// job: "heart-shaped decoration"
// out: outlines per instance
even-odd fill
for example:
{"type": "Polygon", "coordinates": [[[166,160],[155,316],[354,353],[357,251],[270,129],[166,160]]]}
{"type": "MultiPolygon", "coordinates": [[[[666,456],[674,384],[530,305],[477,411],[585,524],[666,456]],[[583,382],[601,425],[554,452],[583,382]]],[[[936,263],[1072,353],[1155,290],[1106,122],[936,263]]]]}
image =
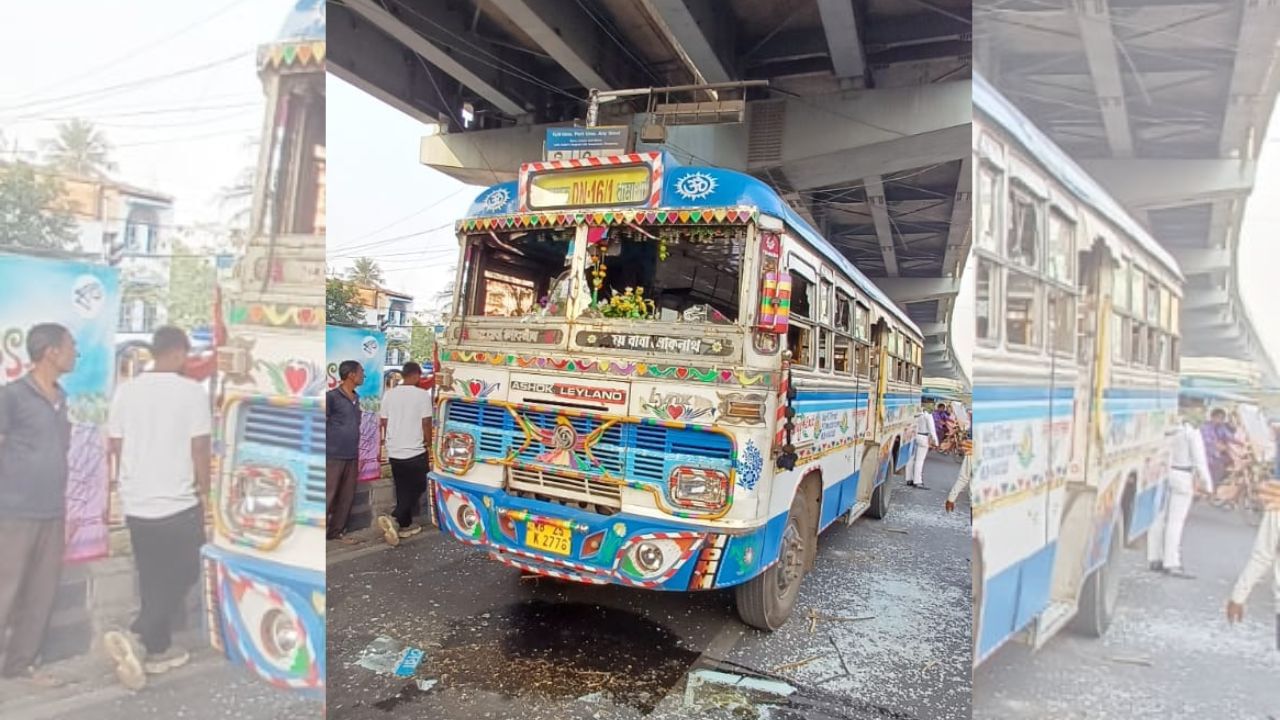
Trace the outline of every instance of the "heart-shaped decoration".
{"type": "Polygon", "coordinates": [[[309,368],[304,364],[298,361],[291,361],[284,371],[285,384],[293,395],[299,395],[306,386],[311,374],[309,368]]]}
{"type": "Polygon", "coordinates": [[[312,44],[312,52],[318,63],[324,60],[326,53],[326,44],[323,42],[317,42],[312,44]]]}
{"type": "Polygon", "coordinates": [[[732,379],[733,375],[732,370],[725,370],[720,372],[720,378],[722,382],[726,382],[732,379]]]}
{"type": "Polygon", "coordinates": [[[643,375],[647,371],[648,367],[645,363],[637,363],[635,366],[635,371],[637,375],[643,375]]]}
{"type": "Polygon", "coordinates": [[[690,218],[695,222],[699,222],[702,220],[703,214],[701,211],[690,211],[690,218]]]}
{"type": "Polygon", "coordinates": [[[676,369],[675,373],[678,378],[682,379],[686,379],[689,373],[689,368],[681,367],[676,369]]]}
{"type": "Polygon", "coordinates": [[[265,314],[263,306],[259,305],[254,305],[249,307],[249,321],[256,323],[261,321],[265,314]]]}
{"type": "Polygon", "coordinates": [[[315,318],[315,313],[314,309],[308,307],[298,308],[296,315],[296,319],[299,325],[311,325],[315,318]]]}
{"type": "Polygon", "coordinates": [[[613,224],[616,215],[612,212],[606,212],[603,217],[605,222],[609,224],[613,224]]]}
{"type": "Polygon", "coordinates": [[[668,415],[673,419],[679,419],[684,413],[684,406],[678,405],[672,405],[668,407],[668,415]]]}
{"type": "Polygon", "coordinates": [[[713,218],[717,221],[722,222],[726,219],[727,215],[726,211],[723,208],[713,211],[713,218]]]}
{"type": "Polygon", "coordinates": [[[657,222],[662,223],[667,223],[668,213],[665,211],[658,211],[655,216],[657,222]]]}
{"type": "Polygon", "coordinates": [[[685,210],[678,213],[679,220],[683,223],[689,222],[691,215],[690,211],[685,210]]]}
{"type": "Polygon", "coordinates": [[[292,64],[297,55],[297,50],[296,46],[289,45],[284,47],[282,55],[287,64],[292,64]]]}
{"type": "Polygon", "coordinates": [[[300,61],[305,64],[311,60],[312,56],[312,49],[310,45],[300,45],[297,49],[297,55],[300,61]]]}
{"type": "Polygon", "coordinates": [[[483,389],[483,384],[477,380],[471,380],[468,384],[467,388],[471,397],[477,397],[483,389]]]}
{"type": "Polygon", "coordinates": [[[238,305],[230,308],[228,315],[228,321],[233,324],[241,324],[248,318],[248,308],[242,305],[238,305]]]}

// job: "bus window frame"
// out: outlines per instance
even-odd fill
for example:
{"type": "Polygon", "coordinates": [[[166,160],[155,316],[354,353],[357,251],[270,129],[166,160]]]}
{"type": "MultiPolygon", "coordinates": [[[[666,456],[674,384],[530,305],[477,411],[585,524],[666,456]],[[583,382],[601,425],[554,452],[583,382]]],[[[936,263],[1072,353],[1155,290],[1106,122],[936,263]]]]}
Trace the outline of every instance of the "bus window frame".
{"type": "Polygon", "coordinates": [[[1002,306],[1003,295],[1002,266],[998,258],[991,257],[984,251],[980,251],[976,253],[975,266],[975,304],[979,297],[977,293],[977,277],[980,273],[984,264],[990,269],[990,291],[987,297],[988,307],[987,311],[989,334],[985,336],[978,334],[976,323],[977,315],[975,306],[975,340],[978,345],[985,347],[999,347],[1003,334],[1003,328],[1002,315],[999,311],[1002,306]]]}
{"type": "Polygon", "coordinates": [[[1044,317],[1046,308],[1045,298],[1046,287],[1042,277],[1036,273],[1027,271],[1008,265],[1004,270],[1004,279],[1002,296],[1005,312],[1001,315],[1004,326],[1004,345],[1009,351],[1027,354],[1043,354],[1046,337],[1044,317]],[[1030,280],[1032,285],[1034,313],[1032,320],[1041,331],[1033,344],[1014,343],[1008,330],[1009,315],[1008,311],[1009,289],[1012,284],[1011,279],[1014,275],[1030,280]]]}

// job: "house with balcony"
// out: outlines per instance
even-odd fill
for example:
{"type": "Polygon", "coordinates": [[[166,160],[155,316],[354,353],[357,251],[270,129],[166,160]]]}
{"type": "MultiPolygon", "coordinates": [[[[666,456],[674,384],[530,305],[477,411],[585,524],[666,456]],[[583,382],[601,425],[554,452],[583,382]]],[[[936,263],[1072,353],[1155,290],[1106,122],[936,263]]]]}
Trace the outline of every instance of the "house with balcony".
{"type": "Polygon", "coordinates": [[[413,296],[378,286],[357,286],[357,298],[365,313],[364,324],[380,328],[385,327],[388,349],[386,365],[401,365],[409,359],[408,349],[411,333],[411,317],[413,313],[413,296]]]}

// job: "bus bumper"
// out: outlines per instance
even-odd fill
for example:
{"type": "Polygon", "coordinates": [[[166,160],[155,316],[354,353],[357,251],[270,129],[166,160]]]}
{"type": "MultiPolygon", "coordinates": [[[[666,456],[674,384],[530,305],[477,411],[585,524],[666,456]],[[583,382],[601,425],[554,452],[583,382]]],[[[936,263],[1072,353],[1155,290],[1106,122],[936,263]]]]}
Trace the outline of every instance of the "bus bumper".
{"type": "Polygon", "coordinates": [[[204,608],[211,644],[232,662],[246,666],[271,685],[319,698],[323,697],[325,682],[325,579],[322,573],[265,561],[212,545],[205,545],[202,551],[204,570],[204,608]]]}
{"type": "Polygon", "coordinates": [[[432,471],[429,486],[432,520],[441,530],[460,541],[487,550],[491,558],[526,572],[587,584],[613,584],[657,590],[678,591],[713,589],[737,585],[755,576],[776,561],[787,516],[781,514],[759,528],[734,534],[622,512],[606,516],[556,504],[512,496],[497,488],[474,485],[432,471]],[[557,543],[538,543],[550,535],[558,536],[557,543]],[[559,544],[559,551],[548,549],[559,544]]]}

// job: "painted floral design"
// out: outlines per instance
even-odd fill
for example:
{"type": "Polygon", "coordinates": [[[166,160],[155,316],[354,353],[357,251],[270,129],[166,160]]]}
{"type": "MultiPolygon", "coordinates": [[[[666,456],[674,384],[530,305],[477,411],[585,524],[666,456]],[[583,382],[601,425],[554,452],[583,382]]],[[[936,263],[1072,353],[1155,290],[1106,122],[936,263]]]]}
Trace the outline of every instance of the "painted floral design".
{"type": "Polygon", "coordinates": [[[763,469],[763,456],[753,440],[748,440],[745,447],[740,464],[740,470],[738,474],[738,484],[748,490],[754,490],[763,469]]]}

